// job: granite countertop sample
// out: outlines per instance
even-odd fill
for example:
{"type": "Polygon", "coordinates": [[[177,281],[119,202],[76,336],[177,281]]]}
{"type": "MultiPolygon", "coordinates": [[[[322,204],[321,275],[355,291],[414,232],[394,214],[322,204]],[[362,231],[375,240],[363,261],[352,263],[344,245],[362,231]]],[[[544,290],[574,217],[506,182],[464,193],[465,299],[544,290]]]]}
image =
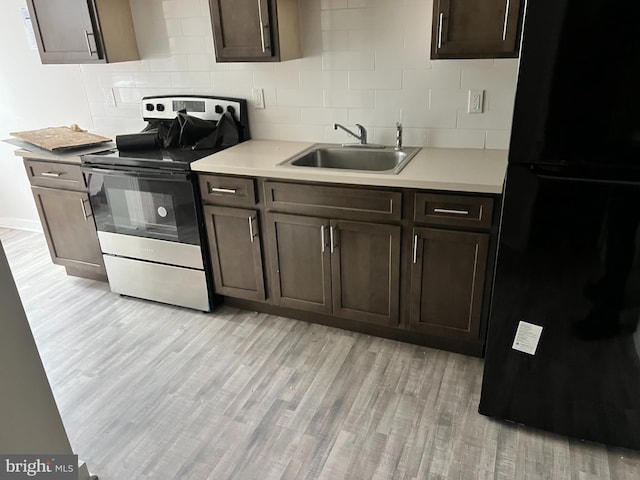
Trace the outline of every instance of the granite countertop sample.
{"type": "Polygon", "coordinates": [[[190,165],[195,172],[225,174],[318,182],[440,190],[480,193],[501,194],[506,172],[508,151],[493,149],[432,148],[424,148],[397,174],[373,173],[369,172],[294,166],[283,166],[279,164],[313,147],[317,143],[265,140],[250,140],[194,162],[190,165]]]}

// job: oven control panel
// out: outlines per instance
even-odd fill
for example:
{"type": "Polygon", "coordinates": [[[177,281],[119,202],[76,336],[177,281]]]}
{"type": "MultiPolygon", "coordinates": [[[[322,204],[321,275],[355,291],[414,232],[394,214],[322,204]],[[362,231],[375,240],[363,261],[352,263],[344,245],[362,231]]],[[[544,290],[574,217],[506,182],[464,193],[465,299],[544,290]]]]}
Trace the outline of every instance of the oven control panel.
{"type": "Polygon", "coordinates": [[[226,112],[231,113],[237,121],[242,121],[241,116],[245,110],[241,103],[247,101],[243,100],[225,97],[201,96],[196,96],[184,95],[182,96],[150,96],[142,98],[142,108],[143,118],[145,121],[156,120],[170,120],[176,117],[177,112],[186,110],[189,115],[205,120],[210,120],[217,121],[226,112]]]}

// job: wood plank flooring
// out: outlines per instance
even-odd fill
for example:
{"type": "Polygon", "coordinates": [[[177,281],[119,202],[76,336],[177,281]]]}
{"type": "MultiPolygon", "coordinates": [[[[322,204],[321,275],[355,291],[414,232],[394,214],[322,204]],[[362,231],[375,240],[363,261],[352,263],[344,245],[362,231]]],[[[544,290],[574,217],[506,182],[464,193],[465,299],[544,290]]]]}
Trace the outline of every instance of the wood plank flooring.
{"type": "Polygon", "coordinates": [[[483,360],[282,318],[224,307],[210,315],[111,294],[106,284],[66,276],[63,268],[52,264],[42,234],[0,229],[0,234],[74,451],[103,480],[340,479],[565,480],[640,479],[640,452],[608,448],[489,419],[477,413],[483,360]]]}

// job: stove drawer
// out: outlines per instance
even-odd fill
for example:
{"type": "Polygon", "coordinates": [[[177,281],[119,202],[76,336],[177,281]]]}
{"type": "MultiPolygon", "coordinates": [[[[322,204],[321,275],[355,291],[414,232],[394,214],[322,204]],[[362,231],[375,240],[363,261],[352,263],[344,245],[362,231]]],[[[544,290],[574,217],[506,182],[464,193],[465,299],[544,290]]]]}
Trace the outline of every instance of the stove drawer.
{"type": "Polygon", "coordinates": [[[256,204],[255,188],[253,179],[230,176],[218,175],[205,175],[199,174],[199,181],[201,197],[205,203],[215,205],[228,206],[251,207],[256,204]]]}
{"type": "Polygon", "coordinates": [[[25,159],[24,163],[27,173],[31,185],[45,187],[79,191],[85,191],[86,189],[84,178],[81,170],[80,165],[54,162],[25,159]]]}

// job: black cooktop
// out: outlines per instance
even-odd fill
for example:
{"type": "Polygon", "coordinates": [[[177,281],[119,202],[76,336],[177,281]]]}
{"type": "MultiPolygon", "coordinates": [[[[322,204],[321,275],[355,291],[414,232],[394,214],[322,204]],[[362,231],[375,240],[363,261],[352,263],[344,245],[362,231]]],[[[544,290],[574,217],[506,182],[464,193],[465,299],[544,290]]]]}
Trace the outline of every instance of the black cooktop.
{"type": "Polygon", "coordinates": [[[122,151],[115,149],[95,153],[82,156],[82,163],[90,165],[115,166],[123,166],[186,171],[190,170],[190,163],[215,153],[224,149],[224,147],[213,149],[202,149],[196,150],[175,148],[169,149],[158,149],[142,150],[122,151]]]}

